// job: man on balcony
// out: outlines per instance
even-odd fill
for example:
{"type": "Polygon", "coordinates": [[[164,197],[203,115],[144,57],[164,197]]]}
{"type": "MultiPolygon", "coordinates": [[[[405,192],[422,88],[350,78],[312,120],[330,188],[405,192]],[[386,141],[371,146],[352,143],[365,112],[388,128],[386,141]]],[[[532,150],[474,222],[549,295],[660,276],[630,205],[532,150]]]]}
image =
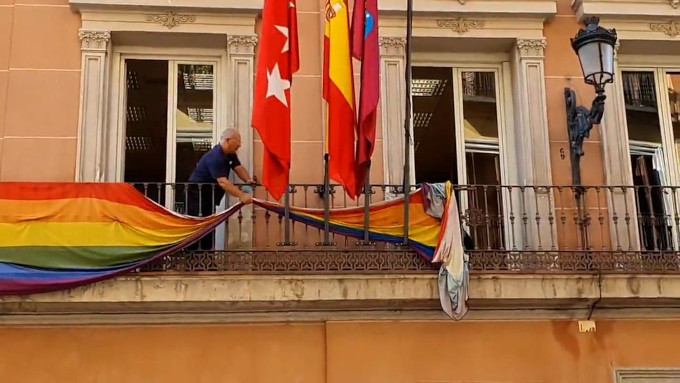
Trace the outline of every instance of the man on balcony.
{"type": "MultiPolygon", "coordinates": [[[[252,197],[230,182],[228,178],[232,168],[240,179],[249,184],[256,183],[241,164],[236,154],[241,145],[241,136],[235,129],[227,129],[221,134],[220,143],[216,145],[209,151],[202,156],[188,180],[191,184],[188,189],[187,214],[194,216],[208,216],[214,214],[216,206],[221,200],[225,192],[232,196],[239,198],[240,202],[244,204],[252,204],[252,197]]],[[[200,250],[210,250],[213,246],[214,231],[201,238],[200,244],[200,250]]],[[[198,243],[188,248],[196,251],[199,247],[198,243]]]]}

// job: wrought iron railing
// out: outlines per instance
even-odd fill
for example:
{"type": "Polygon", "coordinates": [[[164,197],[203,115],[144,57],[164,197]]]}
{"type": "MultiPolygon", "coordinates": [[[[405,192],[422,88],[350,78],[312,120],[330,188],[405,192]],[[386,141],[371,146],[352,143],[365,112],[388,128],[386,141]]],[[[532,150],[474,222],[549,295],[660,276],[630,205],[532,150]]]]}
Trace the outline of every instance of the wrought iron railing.
{"type": "MultiPolygon", "coordinates": [[[[460,223],[465,235],[471,270],[479,272],[680,272],[680,187],[595,186],[589,187],[541,186],[457,185],[454,188],[460,212],[460,223]]],[[[363,243],[360,238],[352,238],[302,224],[258,207],[250,207],[242,210],[216,231],[215,241],[210,248],[201,248],[172,255],[149,267],[144,271],[212,271],[242,273],[290,272],[295,273],[352,272],[402,273],[407,272],[430,272],[436,268],[400,244],[363,243]]],[[[136,183],[135,187],[151,199],[181,213],[187,213],[187,201],[193,187],[208,191],[197,196],[214,196],[215,185],[199,185],[156,183],[136,183]]],[[[322,185],[297,184],[290,187],[287,197],[282,199],[286,206],[313,208],[324,208],[322,185]]],[[[350,199],[339,185],[330,185],[330,204],[331,208],[364,207],[364,195],[356,200],[350,199]]],[[[403,195],[403,187],[395,185],[371,185],[370,202],[376,202],[403,195]]],[[[262,187],[255,187],[254,196],[267,200],[267,194],[262,187]]],[[[209,203],[216,206],[220,202],[216,198],[209,203]]]]}

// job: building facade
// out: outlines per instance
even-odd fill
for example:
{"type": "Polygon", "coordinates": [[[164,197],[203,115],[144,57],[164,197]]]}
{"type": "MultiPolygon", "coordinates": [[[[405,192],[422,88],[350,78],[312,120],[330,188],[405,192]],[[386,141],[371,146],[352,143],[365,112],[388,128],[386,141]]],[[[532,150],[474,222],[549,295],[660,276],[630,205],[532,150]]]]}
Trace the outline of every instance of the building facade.
{"type": "MultiPolygon", "coordinates": [[[[415,0],[413,27],[413,125],[411,183],[453,181],[464,227],[472,239],[469,313],[460,323],[448,319],[439,306],[436,270],[403,247],[381,244],[366,246],[250,207],[218,229],[214,251],[176,254],[136,273],[68,291],[20,297],[0,297],[1,382],[606,382],[679,382],[680,378],[680,108],[680,12],[678,0],[415,0]],[[618,31],[614,83],[607,86],[604,118],[584,143],[583,188],[573,187],[564,88],[573,88],[579,105],[590,106],[595,91],[586,83],[569,41],[589,16],[618,31]],[[579,332],[579,320],[594,319],[596,332],[579,332]]],[[[154,201],[184,213],[185,183],[195,163],[227,127],[242,133],[241,161],[252,174],[261,175],[263,145],[250,125],[262,0],[0,0],[0,181],[129,182],[154,201]]],[[[301,66],[292,84],[292,157],[290,205],[322,208],[324,113],[322,88],[325,0],[297,0],[301,66]]],[[[371,169],[372,202],[399,196],[404,173],[404,137],[406,0],[380,0],[381,99],[377,142],[371,169]]],[[[363,197],[352,201],[334,186],[332,207],[363,206],[363,197]]],[[[255,188],[256,197],[270,199],[262,188],[255,188]]]]}

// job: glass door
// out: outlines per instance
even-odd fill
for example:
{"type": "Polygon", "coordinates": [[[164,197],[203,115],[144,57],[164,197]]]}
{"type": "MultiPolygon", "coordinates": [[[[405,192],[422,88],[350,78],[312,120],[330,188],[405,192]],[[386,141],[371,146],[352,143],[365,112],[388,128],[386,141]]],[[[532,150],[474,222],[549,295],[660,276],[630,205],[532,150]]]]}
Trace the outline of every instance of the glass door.
{"type": "Polygon", "coordinates": [[[490,249],[504,249],[503,193],[500,187],[502,178],[501,151],[499,136],[499,116],[501,112],[499,102],[498,71],[486,69],[465,69],[453,69],[457,97],[455,101],[458,154],[458,183],[471,185],[470,189],[461,195],[461,211],[466,217],[465,225],[474,243],[475,249],[481,250],[490,249]]]}
{"type": "Polygon", "coordinates": [[[174,80],[170,87],[171,91],[170,100],[172,107],[168,115],[169,124],[167,167],[170,171],[166,175],[166,183],[171,184],[176,184],[174,188],[171,186],[166,205],[181,213],[186,212],[186,183],[201,157],[212,148],[213,139],[216,135],[215,114],[216,97],[215,92],[215,63],[194,63],[172,62],[170,70],[174,80]]]}
{"type": "Polygon", "coordinates": [[[488,68],[413,67],[413,87],[415,170],[417,183],[428,182],[432,183],[449,181],[461,185],[472,185],[457,193],[461,214],[466,214],[465,229],[471,236],[477,249],[502,249],[504,244],[504,218],[502,208],[505,196],[500,187],[503,176],[500,139],[501,118],[499,79],[500,70],[488,68]]]}
{"type": "Polygon", "coordinates": [[[215,119],[216,99],[216,81],[215,77],[217,62],[186,62],[175,60],[141,59],[126,59],[125,64],[126,81],[125,86],[126,113],[125,128],[124,181],[130,183],[152,200],[180,213],[186,212],[186,182],[202,155],[211,149],[213,141],[217,135],[215,119]]]}
{"type": "Polygon", "coordinates": [[[636,190],[637,220],[642,249],[650,251],[665,251],[677,248],[678,236],[673,234],[677,228],[677,210],[680,195],[674,188],[680,179],[678,172],[679,167],[677,162],[679,157],[677,152],[680,126],[678,122],[678,99],[676,90],[679,86],[680,76],[664,69],[623,70],[621,74],[623,87],[626,122],[630,148],[630,159],[633,171],[632,178],[636,190]]]}

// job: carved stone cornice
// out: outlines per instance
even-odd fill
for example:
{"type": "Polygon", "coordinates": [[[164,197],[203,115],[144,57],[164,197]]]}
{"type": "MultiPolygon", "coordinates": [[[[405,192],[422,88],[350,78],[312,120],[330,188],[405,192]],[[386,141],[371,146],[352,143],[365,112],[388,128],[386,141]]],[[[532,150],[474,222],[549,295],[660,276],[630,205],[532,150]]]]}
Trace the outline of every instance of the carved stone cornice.
{"type": "Polygon", "coordinates": [[[667,23],[650,23],[649,28],[653,31],[663,32],[665,34],[671,37],[675,37],[680,35],[680,23],[678,23],[674,20],[672,20],[667,23]]]}
{"type": "Polygon", "coordinates": [[[258,42],[258,36],[254,35],[228,35],[227,38],[228,52],[231,54],[249,54],[254,55],[256,46],[258,42]]]}
{"type": "Polygon", "coordinates": [[[475,20],[463,18],[456,18],[454,19],[441,19],[437,20],[437,25],[442,28],[450,29],[460,34],[467,32],[471,29],[479,29],[483,28],[485,24],[483,20],[475,20]]]}
{"type": "Polygon", "coordinates": [[[520,57],[525,58],[544,58],[544,50],[547,45],[546,39],[518,39],[516,43],[520,57]]]}
{"type": "Polygon", "coordinates": [[[197,16],[189,15],[185,15],[177,14],[171,11],[165,14],[152,14],[146,16],[146,21],[148,22],[161,24],[169,29],[179,26],[180,24],[191,23],[195,22],[197,16]]]}
{"type": "Polygon", "coordinates": [[[379,42],[380,46],[380,51],[381,55],[386,56],[405,56],[405,51],[406,39],[402,37],[381,37],[379,42]]]}
{"type": "Polygon", "coordinates": [[[104,51],[107,49],[107,45],[111,37],[111,33],[108,31],[101,31],[79,30],[79,38],[81,42],[81,50],[104,51]]]}

